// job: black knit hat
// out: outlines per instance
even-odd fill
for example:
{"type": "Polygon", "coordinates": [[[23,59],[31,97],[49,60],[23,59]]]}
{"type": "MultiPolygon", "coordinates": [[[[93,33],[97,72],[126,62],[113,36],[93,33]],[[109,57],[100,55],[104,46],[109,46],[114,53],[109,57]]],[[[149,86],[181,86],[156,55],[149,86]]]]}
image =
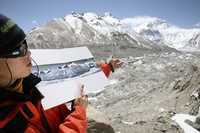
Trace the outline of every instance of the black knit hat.
{"type": "Polygon", "coordinates": [[[25,34],[23,30],[9,18],[1,14],[0,15],[0,55],[4,55],[9,53],[16,49],[16,48],[20,42],[24,40],[25,36],[25,34]]]}

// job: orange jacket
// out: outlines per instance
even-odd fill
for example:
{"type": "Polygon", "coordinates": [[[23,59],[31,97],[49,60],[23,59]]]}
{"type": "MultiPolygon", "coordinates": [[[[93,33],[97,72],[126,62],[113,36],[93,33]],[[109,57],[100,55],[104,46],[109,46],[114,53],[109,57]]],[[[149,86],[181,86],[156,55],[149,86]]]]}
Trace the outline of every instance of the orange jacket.
{"type": "Polygon", "coordinates": [[[100,66],[106,77],[108,77],[110,75],[111,71],[111,70],[108,64],[106,64],[102,63],[101,66],[100,66]]]}
{"type": "MultiPolygon", "coordinates": [[[[74,111],[70,111],[65,104],[60,105],[44,111],[41,102],[42,96],[35,86],[40,80],[33,75],[28,76],[30,77],[25,78],[23,82],[24,92],[23,94],[20,93],[7,91],[6,89],[0,88],[0,132],[7,133],[13,132],[36,133],[86,133],[87,126],[86,111],[83,107],[79,106],[75,106],[74,111]],[[14,105],[9,103],[15,103],[14,105]]],[[[106,76],[109,76],[110,72],[110,67],[106,64],[102,64],[101,67],[106,76]]]]}

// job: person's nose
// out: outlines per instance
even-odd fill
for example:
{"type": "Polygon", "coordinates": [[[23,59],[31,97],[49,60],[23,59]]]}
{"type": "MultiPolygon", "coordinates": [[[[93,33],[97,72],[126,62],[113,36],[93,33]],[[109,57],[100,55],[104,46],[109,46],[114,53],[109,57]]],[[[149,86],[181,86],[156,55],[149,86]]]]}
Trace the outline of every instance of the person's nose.
{"type": "Polygon", "coordinates": [[[31,52],[32,51],[28,50],[26,55],[31,61],[31,52]]]}

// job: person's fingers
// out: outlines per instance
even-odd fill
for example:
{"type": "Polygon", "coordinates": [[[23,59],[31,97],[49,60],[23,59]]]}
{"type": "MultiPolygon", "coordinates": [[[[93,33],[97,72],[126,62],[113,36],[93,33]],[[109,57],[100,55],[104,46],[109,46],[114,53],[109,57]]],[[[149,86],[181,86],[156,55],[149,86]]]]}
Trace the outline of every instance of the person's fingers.
{"type": "Polygon", "coordinates": [[[117,62],[120,62],[120,60],[118,59],[114,60],[117,62]]]}
{"type": "Polygon", "coordinates": [[[74,102],[76,103],[74,104],[76,104],[80,103],[80,98],[76,98],[74,102]]]}
{"type": "Polygon", "coordinates": [[[85,98],[88,103],[88,95],[85,95],[85,98]]]}
{"type": "Polygon", "coordinates": [[[112,64],[114,68],[118,68],[122,66],[121,65],[124,63],[118,59],[116,60],[112,63],[112,64]]]}
{"type": "Polygon", "coordinates": [[[82,85],[84,84],[80,85],[80,97],[75,99],[75,105],[79,105],[85,107],[83,108],[87,108],[88,102],[88,97],[89,96],[85,95],[84,89],[84,85],[82,85]]]}
{"type": "Polygon", "coordinates": [[[119,66],[123,65],[123,62],[119,62],[118,65],[119,66]]]}
{"type": "Polygon", "coordinates": [[[122,61],[118,59],[114,59],[116,60],[113,60],[113,63],[117,64],[121,62],[122,61]]]}
{"type": "Polygon", "coordinates": [[[84,95],[84,85],[81,85],[80,92],[80,96],[83,97],[84,95]]]}
{"type": "Polygon", "coordinates": [[[75,105],[80,105],[84,107],[85,108],[87,108],[88,104],[88,100],[87,96],[83,96],[85,97],[77,98],[75,101],[75,105]]]}
{"type": "Polygon", "coordinates": [[[83,100],[88,100],[88,95],[83,95],[85,96],[81,97],[83,100]]]}

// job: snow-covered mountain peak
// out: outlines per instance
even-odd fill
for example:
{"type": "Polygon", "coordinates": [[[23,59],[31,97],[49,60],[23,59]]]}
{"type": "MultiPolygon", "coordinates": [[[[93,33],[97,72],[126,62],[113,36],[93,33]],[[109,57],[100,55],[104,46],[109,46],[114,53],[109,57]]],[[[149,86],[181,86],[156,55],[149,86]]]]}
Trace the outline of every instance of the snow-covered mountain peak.
{"type": "Polygon", "coordinates": [[[104,15],[106,17],[112,17],[112,13],[108,12],[105,12],[104,15]]]}
{"type": "Polygon", "coordinates": [[[130,25],[133,29],[134,27],[134,30],[138,31],[142,29],[149,29],[149,28],[153,29],[157,29],[157,28],[161,29],[165,29],[169,27],[170,27],[170,23],[169,25],[166,21],[159,18],[147,16],[139,16],[131,18],[126,18],[122,20],[122,23],[125,24],[130,25]]]}
{"type": "Polygon", "coordinates": [[[78,12],[72,11],[71,14],[72,15],[75,17],[81,17],[85,14],[82,12],[78,12]]]}
{"type": "Polygon", "coordinates": [[[179,49],[181,49],[187,46],[188,47],[189,46],[190,48],[190,41],[193,37],[193,41],[191,42],[195,42],[195,45],[191,46],[194,47],[199,48],[200,46],[196,45],[199,44],[198,40],[194,41],[200,33],[200,29],[198,28],[189,28],[191,29],[181,28],[179,27],[171,24],[165,20],[159,18],[146,16],[139,17],[141,16],[138,17],[128,18],[121,20],[122,23],[128,27],[144,37],[152,41],[165,43],[166,44],[171,47],[179,49]]]}
{"type": "Polygon", "coordinates": [[[103,17],[103,20],[107,22],[107,23],[112,25],[115,26],[121,25],[120,20],[112,16],[108,15],[107,15],[103,17]]]}
{"type": "Polygon", "coordinates": [[[85,13],[84,13],[83,17],[88,21],[92,21],[100,18],[101,17],[97,15],[97,14],[89,12],[85,13]]]}
{"type": "Polygon", "coordinates": [[[81,29],[84,23],[85,22],[87,21],[83,18],[83,14],[79,14],[73,13],[75,14],[70,14],[64,17],[65,22],[71,26],[73,28],[79,30],[77,29],[81,29]]]}
{"type": "Polygon", "coordinates": [[[89,26],[102,34],[106,35],[110,35],[111,32],[119,30],[118,29],[119,24],[120,26],[120,20],[116,18],[115,18],[110,14],[107,13],[107,15],[101,16],[97,14],[91,12],[81,13],[72,12],[72,14],[68,15],[67,15],[64,17],[66,22],[70,24],[73,28],[77,30],[77,28],[82,28],[80,27],[84,24],[83,23],[89,26]]]}

